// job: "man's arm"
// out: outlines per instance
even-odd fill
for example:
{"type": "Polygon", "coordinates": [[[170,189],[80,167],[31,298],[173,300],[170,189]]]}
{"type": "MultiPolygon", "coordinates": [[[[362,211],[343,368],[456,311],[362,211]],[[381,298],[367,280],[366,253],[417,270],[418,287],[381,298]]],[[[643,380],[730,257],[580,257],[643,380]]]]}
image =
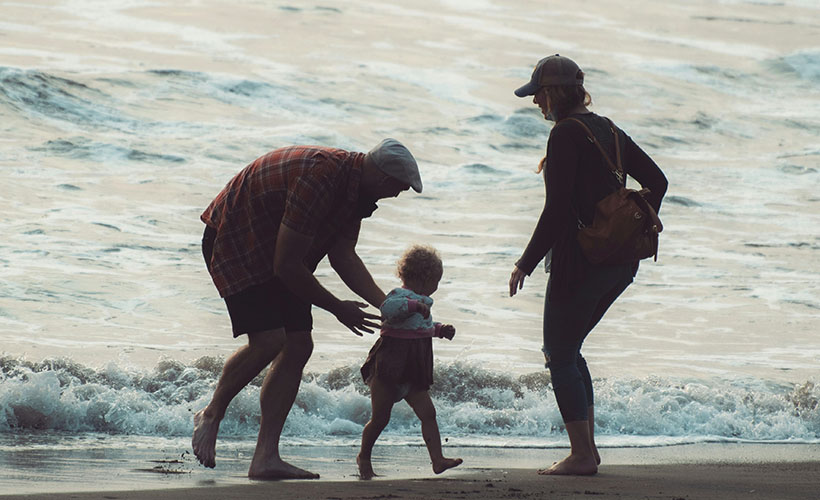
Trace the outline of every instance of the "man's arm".
{"type": "Polygon", "coordinates": [[[350,289],[373,306],[378,308],[384,301],[386,296],[379,286],[375,283],[374,279],[357,254],[355,250],[357,239],[351,239],[351,236],[342,236],[330,250],[328,256],[331,266],[350,289]]]}
{"type": "Polygon", "coordinates": [[[276,245],[274,261],[274,272],[292,292],[302,299],[330,312],[336,316],[338,320],[358,335],[362,335],[359,330],[373,333],[368,327],[379,329],[380,325],[372,320],[379,320],[379,316],[361,311],[367,305],[353,301],[343,301],[337,298],[322,286],[305,265],[303,260],[312,243],[312,237],[306,236],[289,228],[285,224],[280,224],[276,245]]]}

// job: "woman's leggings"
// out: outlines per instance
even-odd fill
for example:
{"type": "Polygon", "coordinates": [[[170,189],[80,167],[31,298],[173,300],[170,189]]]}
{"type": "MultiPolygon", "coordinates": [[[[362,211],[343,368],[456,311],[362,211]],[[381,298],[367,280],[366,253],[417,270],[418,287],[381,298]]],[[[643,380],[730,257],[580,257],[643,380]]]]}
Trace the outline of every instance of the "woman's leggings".
{"type": "Polygon", "coordinates": [[[586,362],[580,353],[583,342],[589,333],[596,325],[610,306],[633,280],[632,263],[614,266],[599,266],[590,268],[585,278],[569,296],[556,300],[550,300],[550,284],[548,283],[544,314],[544,352],[548,359],[546,366],[550,369],[551,381],[559,409],[565,422],[588,420],[588,408],[594,404],[594,396],[591,378],[586,362]]]}

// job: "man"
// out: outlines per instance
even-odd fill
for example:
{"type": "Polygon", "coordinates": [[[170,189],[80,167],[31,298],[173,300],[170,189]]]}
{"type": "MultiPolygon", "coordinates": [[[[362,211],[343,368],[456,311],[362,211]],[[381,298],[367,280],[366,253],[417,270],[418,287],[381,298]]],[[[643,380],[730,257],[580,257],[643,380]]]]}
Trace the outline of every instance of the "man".
{"type": "Polygon", "coordinates": [[[312,274],[325,255],[347,287],[375,308],[386,298],[355,251],[362,218],[370,217],[379,199],[395,197],[412,187],[417,192],[423,191],[417,164],[409,150],[394,139],[386,139],[366,154],[313,146],[294,146],[275,150],[255,160],[231,180],[200,217],[206,226],[202,247],[208,269],[230,315],[234,337],[247,334],[248,344],[238,349],[226,361],[210,403],[194,416],[193,451],[198,460],[207,467],[215,467],[215,444],[219,425],[231,400],[270,362],[271,366],[260,389],[261,420],[257,444],[248,474],[252,479],[317,478],[319,476],[284,462],[279,455],[279,441],[284,423],[297,394],[303,369],[313,350],[311,304],[327,310],[358,336],[379,327],[379,316],[363,310],[368,304],[336,298],[312,274]]]}

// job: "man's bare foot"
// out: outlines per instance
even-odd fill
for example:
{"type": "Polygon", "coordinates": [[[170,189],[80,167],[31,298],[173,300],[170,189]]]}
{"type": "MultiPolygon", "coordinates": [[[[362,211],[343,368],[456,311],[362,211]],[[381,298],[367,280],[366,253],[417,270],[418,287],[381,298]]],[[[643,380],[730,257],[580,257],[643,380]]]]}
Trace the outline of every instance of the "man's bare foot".
{"type": "Polygon", "coordinates": [[[575,455],[570,455],[563,460],[554,464],[550,468],[538,470],[538,475],[592,475],[596,474],[598,469],[595,458],[593,455],[580,457],[575,455]]]}
{"type": "Polygon", "coordinates": [[[460,458],[453,459],[445,458],[441,459],[433,462],[433,470],[435,474],[440,474],[448,469],[453,468],[463,463],[463,460],[460,458]]]}
{"type": "Polygon", "coordinates": [[[206,414],[207,407],[194,415],[194,428],[192,440],[193,453],[202,465],[211,468],[215,468],[215,445],[220,421],[213,417],[206,414]]]}
{"type": "Polygon", "coordinates": [[[372,464],[370,459],[363,459],[360,453],[357,457],[357,463],[359,471],[359,479],[365,480],[369,480],[377,476],[373,471],[372,464]]]}
{"type": "Polygon", "coordinates": [[[285,479],[318,479],[319,475],[294,466],[280,459],[276,459],[263,464],[259,464],[252,462],[247,476],[252,479],[270,480],[285,479]]]}

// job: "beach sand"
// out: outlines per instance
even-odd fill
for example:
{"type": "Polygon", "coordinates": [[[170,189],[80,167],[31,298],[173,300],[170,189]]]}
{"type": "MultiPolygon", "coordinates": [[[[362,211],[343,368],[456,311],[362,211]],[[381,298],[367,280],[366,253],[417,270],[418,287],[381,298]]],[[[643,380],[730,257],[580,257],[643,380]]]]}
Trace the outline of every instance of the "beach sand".
{"type": "Polygon", "coordinates": [[[616,465],[607,467],[594,477],[555,477],[539,476],[534,469],[491,469],[471,472],[458,476],[415,479],[358,481],[256,481],[249,484],[214,487],[204,484],[197,488],[142,491],[47,494],[15,497],[33,499],[118,499],[122,500],[150,498],[154,500],[217,499],[385,499],[480,499],[567,498],[622,499],[792,499],[808,500],[820,498],[820,463],[816,462],[742,464],[732,463],[637,465],[616,465]]]}

